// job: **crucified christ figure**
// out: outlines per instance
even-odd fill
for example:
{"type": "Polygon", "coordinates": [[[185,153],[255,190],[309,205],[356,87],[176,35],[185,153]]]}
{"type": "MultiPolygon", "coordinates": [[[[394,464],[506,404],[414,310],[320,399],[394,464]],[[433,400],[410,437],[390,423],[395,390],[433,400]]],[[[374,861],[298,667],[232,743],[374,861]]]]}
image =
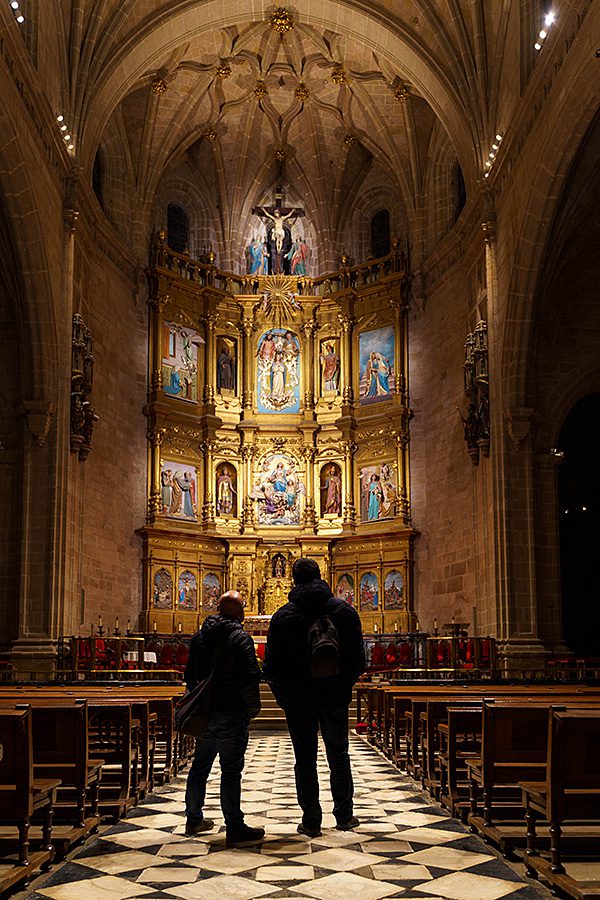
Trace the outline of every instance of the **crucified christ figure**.
{"type": "Polygon", "coordinates": [[[281,215],[279,209],[275,208],[272,214],[264,207],[261,207],[264,215],[272,220],[273,224],[272,228],[272,232],[275,242],[277,253],[279,255],[281,254],[285,237],[283,222],[291,218],[295,218],[297,214],[295,210],[290,211],[287,215],[281,215]]]}

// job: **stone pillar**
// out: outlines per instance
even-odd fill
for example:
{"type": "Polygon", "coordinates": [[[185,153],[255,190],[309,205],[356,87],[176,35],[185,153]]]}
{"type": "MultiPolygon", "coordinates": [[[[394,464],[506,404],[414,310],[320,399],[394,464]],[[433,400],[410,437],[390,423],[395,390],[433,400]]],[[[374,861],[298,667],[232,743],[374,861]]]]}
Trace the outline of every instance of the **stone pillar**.
{"type": "Polygon", "coordinates": [[[354,456],[358,447],[353,441],[345,441],[341,444],[344,451],[344,469],[345,495],[343,513],[343,526],[349,526],[352,530],[356,523],[356,509],[354,501],[354,456]]]}
{"type": "Polygon", "coordinates": [[[354,398],[353,388],[352,383],[353,379],[352,364],[352,332],[353,318],[348,315],[340,313],[338,317],[342,330],[340,370],[340,379],[342,400],[346,403],[351,403],[354,398]]]}
{"type": "Polygon", "coordinates": [[[563,628],[560,577],[560,564],[559,517],[557,471],[563,459],[563,454],[551,449],[536,453],[534,460],[534,470],[536,486],[536,531],[537,543],[536,570],[538,594],[539,628],[540,636],[547,648],[562,655],[569,654],[569,649],[563,640],[563,628]]]}

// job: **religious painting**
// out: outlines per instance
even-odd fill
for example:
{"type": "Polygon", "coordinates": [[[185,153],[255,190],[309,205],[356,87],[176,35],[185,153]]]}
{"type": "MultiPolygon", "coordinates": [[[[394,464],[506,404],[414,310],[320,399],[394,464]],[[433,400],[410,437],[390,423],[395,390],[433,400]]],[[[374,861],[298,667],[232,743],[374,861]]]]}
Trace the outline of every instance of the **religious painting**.
{"type": "Polygon", "coordinates": [[[217,391],[223,395],[233,396],[236,392],[237,358],[237,341],[233,338],[222,336],[218,336],[217,341],[217,368],[216,377],[217,391]]]}
{"type": "Polygon", "coordinates": [[[402,574],[396,570],[392,570],[386,575],[384,585],[384,606],[386,610],[396,610],[403,609],[405,604],[403,597],[404,583],[402,574]]]}
{"type": "Polygon", "coordinates": [[[235,466],[229,463],[220,463],[217,467],[215,475],[215,484],[216,512],[218,516],[228,518],[237,516],[237,472],[235,466]]]}
{"type": "Polygon", "coordinates": [[[321,517],[337,517],[341,516],[342,510],[342,483],[341,470],[340,466],[334,463],[328,463],[322,467],[320,475],[321,511],[321,517]]]}
{"type": "Polygon", "coordinates": [[[258,511],[258,524],[263,525],[298,525],[301,521],[301,499],[306,493],[305,486],[298,473],[296,461],[289,455],[282,453],[267,453],[255,474],[253,487],[249,497],[257,503],[258,511]]]}
{"type": "Polygon", "coordinates": [[[197,382],[198,378],[198,366],[197,362],[198,346],[203,340],[198,333],[189,328],[166,322],[163,324],[162,341],[162,371],[163,391],[165,395],[190,402],[197,402],[198,396],[197,382]]]}
{"type": "Polygon", "coordinates": [[[355,585],[353,576],[348,573],[344,573],[338,580],[336,591],[336,596],[341,599],[344,600],[354,607],[355,603],[355,585]]]}
{"type": "Polygon", "coordinates": [[[340,375],[339,338],[328,338],[320,341],[320,355],[319,355],[321,370],[321,394],[339,393],[340,375]]]}
{"type": "Polygon", "coordinates": [[[359,601],[360,611],[365,612],[377,610],[379,605],[378,590],[378,579],[375,573],[371,572],[367,572],[362,577],[360,582],[359,601]]]}
{"type": "Polygon", "coordinates": [[[258,399],[258,411],[262,413],[294,413],[300,410],[300,346],[298,338],[292,331],[282,328],[273,328],[263,334],[258,343],[257,359],[258,399]]]}
{"type": "Polygon", "coordinates": [[[186,570],[179,575],[178,581],[177,608],[180,610],[197,610],[197,580],[195,574],[188,570],[186,570]]]}
{"type": "Polygon", "coordinates": [[[204,611],[215,612],[218,610],[218,601],[221,594],[221,586],[219,577],[213,573],[208,573],[203,577],[202,589],[202,606],[204,611]]]}
{"type": "Polygon", "coordinates": [[[363,467],[360,471],[361,522],[374,522],[392,518],[396,516],[397,495],[397,482],[394,464],[390,462],[363,467]]]}
{"type": "Polygon", "coordinates": [[[187,520],[197,520],[197,475],[195,467],[178,461],[163,460],[161,464],[161,490],[162,512],[168,517],[187,520]]]}
{"type": "Polygon", "coordinates": [[[359,391],[360,403],[364,404],[389,399],[394,390],[395,331],[393,326],[389,325],[378,329],[361,333],[359,337],[359,372],[360,382],[359,391]]]}
{"type": "Polygon", "coordinates": [[[172,609],[173,585],[173,581],[172,576],[168,570],[162,568],[155,572],[153,583],[153,600],[152,604],[154,609],[172,609]]]}

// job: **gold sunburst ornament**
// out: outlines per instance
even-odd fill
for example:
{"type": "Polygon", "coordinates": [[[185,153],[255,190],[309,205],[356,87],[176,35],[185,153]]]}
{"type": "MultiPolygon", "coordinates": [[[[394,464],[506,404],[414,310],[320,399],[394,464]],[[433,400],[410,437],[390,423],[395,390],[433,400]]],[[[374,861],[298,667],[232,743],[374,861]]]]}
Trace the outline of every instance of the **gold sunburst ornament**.
{"type": "Polygon", "coordinates": [[[258,305],[260,312],[268,316],[274,327],[281,328],[293,318],[301,308],[295,293],[297,286],[297,277],[282,275],[272,275],[260,280],[263,291],[262,299],[258,305]]]}
{"type": "Polygon", "coordinates": [[[294,25],[293,19],[290,13],[285,7],[277,7],[268,20],[271,29],[282,35],[293,29],[294,25]]]}
{"type": "Polygon", "coordinates": [[[356,143],[357,139],[355,135],[351,133],[347,133],[344,138],[344,144],[349,147],[356,143]]]}
{"type": "Polygon", "coordinates": [[[226,60],[222,60],[216,69],[216,74],[218,78],[223,79],[227,78],[232,74],[232,70],[230,64],[226,60]]]}
{"type": "Polygon", "coordinates": [[[402,83],[396,87],[394,91],[394,97],[403,104],[409,99],[410,95],[410,90],[408,86],[402,83]]]}
{"type": "Polygon", "coordinates": [[[164,78],[158,78],[152,83],[151,87],[153,94],[160,95],[166,92],[168,88],[168,84],[164,78]]]}
{"type": "Polygon", "coordinates": [[[204,129],[203,135],[204,139],[210,142],[215,142],[217,138],[217,134],[215,130],[211,125],[204,129]]]}

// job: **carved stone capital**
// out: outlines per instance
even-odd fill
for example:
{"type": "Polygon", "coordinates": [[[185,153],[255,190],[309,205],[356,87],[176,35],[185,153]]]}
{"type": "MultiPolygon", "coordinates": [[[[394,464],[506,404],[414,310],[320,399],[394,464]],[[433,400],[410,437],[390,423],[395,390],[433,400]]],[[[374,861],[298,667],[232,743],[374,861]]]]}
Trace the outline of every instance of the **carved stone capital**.
{"type": "Polygon", "coordinates": [[[241,322],[241,329],[243,333],[246,338],[250,338],[255,330],[255,324],[253,318],[244,316],[241,322]]]}
{"type": "Polygon", "coordinates": [[[338,315],[338,320],[343,331],[345,335],[351,330],[354,320],[352,316],[340,313],[338,315]]]}
{"type": "Polygon", "coordinates": [[[243,444],[241,448],[241,452],[242,460],[245,462],[252,459],[254,455],[255,451],[254,446],[247,444],[243,444]]]}
{"type": "Polygon", "coordinates": [[[150,426],[147,430],[147,440],[154,449],[159,448],[162,444],[167,428],[155,426],[150,426]]]}
{"type": "Polygon", "coordinates": [[[355,442],[351,441],[342,441],[342,447],[346,456],[351,458],[358,450],[358,446],[355,442]]]}
{"type": "Polygon", "coordinates": [[[17,411],[20,416],[26,419],[28,429],[38,447],[43,447],[47,439],[56,411],[56,402],[53,400],[32,400],[30,401],[24,401],[19,407],[17,411]]]}

